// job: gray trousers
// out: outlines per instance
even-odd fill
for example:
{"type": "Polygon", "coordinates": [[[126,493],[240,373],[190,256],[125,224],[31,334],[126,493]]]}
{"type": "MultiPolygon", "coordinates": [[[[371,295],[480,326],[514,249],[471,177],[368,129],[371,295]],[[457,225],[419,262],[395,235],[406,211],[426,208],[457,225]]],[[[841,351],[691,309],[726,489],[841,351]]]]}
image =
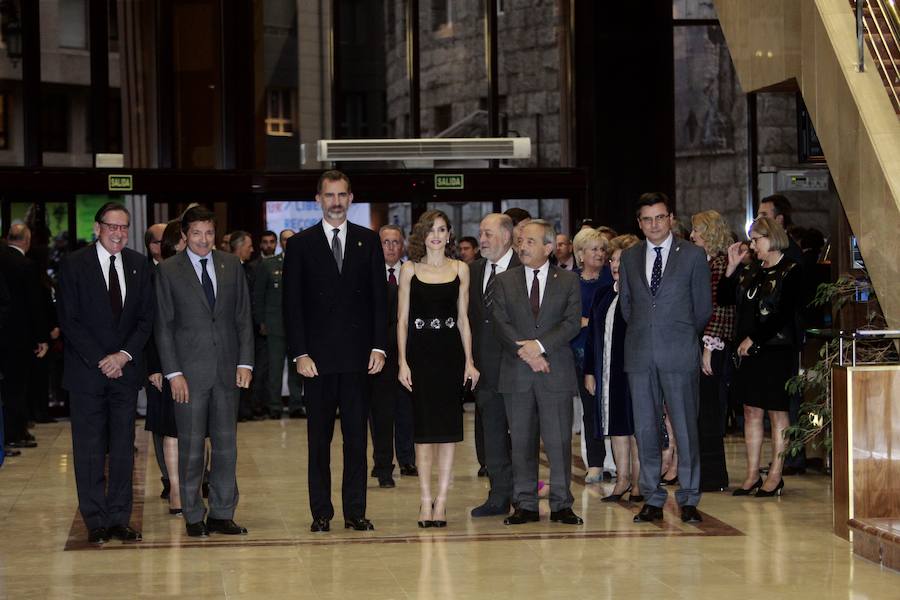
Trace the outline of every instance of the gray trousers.
{"type": "Polygon", "coordinates": [[[236,479],[236,429],[239,395],[239,389],[235,387],[226,388],[218,383],[211,388],[203,389],[189,388],[189,403],[175,403],[175,412],[178,436],[180,489],[184,518],[187,523],[196,523],[204,519],[206,511],[201,495],[205,464],[205,438],[209,437],[211,444],[209,483],[209,517],[216,519],[232,519],[239,497],[236,479]]]}
{"type": "Polygon", "coordinates": [[[679,489],[674,493],[679,506],[697,506],[700,500],[700,470],[698,424],[699,394],[699,371],[689,372],[662,372],[654,368],[646,372],[628,373],[629,384],[632,398],[635,433],[640,461],[640,490],[647,497],[646,504],[660,508],[665,504],[668,493],[665,487],[660,485],[662,456],[661,429],[665,403],[677,443],[679,489]]]}
{"type": "Polygon", "coordinates": [[[538,511],[538,498],[537,494],[540,440],[544,442],[544,450],[550,462],[550,511],[559,511],[572,506],[574,499],[570,491],[572,454],[573,392],[554,392],[541,390],[539,384],[526,392],[503,393],[510,430],[512,450],[513,500],[522,510],[538,511]]]}
{"type": "Polygon", "coordinates": [[[490,480],[489,504],[500,507],[508,506],[511,502],[513,490],[513,476],[510,449],[510,440],[508,419],[503,395],[497,392],[478,389],[475,394],[476,402],[480,417],[483,433],[484,458],[490,480]]]}

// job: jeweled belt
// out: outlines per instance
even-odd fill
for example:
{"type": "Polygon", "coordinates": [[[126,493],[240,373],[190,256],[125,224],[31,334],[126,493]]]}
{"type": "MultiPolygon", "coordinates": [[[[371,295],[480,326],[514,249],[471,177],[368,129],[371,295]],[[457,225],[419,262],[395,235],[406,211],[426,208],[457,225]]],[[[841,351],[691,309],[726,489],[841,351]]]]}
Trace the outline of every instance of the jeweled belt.
{"type": "Polygon", "coordinates": [[[436,330],[443,328],[453,328],[456,323],[453,317],[448,317],[443,321],[438,318],[433,318],[427,319],[417,318],[412,322],[417,330],[421,330],[426,328],[436,330]]]}

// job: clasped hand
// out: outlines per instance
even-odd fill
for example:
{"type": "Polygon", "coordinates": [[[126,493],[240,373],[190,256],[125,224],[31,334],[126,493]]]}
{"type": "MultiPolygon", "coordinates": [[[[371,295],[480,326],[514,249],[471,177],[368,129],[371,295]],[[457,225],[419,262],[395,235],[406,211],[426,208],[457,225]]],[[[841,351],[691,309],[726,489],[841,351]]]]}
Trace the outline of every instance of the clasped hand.
{"type": "Polygon", "coordinates": [[[543,357],[543,353],[540,346],[536,340],[521,340],[516,342],[519,346],[518,354],[519,358],[529,365],[533,372],[537,372],[550,373],[549,362],[543,357]]]}
{"type": "Polygon", "coordinates": [[[122,370],[129,360],[127,356],[122,352],[118,352],[116,353],[110,354],[99,361],[98,366],[103,374],[110,379],[116,379],[121,377],[123,373],[122,370]]]}

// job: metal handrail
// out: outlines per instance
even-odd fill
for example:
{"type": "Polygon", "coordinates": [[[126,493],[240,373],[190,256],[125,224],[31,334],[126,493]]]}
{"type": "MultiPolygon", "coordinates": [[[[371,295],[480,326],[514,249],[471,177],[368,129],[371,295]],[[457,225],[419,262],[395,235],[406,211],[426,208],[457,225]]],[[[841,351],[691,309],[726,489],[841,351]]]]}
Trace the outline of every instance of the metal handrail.
{"type": "Polygon", "coordinates": [[[850,366],[855,366],[865,364],[872,364],[858,361],[856,352],[857,342],[866,342],[890,340],[900,340],[900,330],[858,330],[850,332],[841,330],[838,336],[838,362],[841,367],[845,365],[844,353],[845,341],[850,343],[851,357],[850,366]]]}
{"type": "Polygon", "coordinates": [[[900,16],[893,0],[856,0],[855,5],[858,61],[857,68],[860,73],[865,71],[865,34],[869,35],[871,43],[871,48],[878,67],[884,74],[890,88],[891,99],[896,109],[900,111],[900,96],[896,88],[900,81],[900,56],[895,56],[891,42],[896,46],[900,46],[900,16]],[[886,29],[882,28],[877,17],[876,13],[883,15],[888,25],[886,29]],[[872,25],[865,19],[864,10],[868,3],[872,25]]]}

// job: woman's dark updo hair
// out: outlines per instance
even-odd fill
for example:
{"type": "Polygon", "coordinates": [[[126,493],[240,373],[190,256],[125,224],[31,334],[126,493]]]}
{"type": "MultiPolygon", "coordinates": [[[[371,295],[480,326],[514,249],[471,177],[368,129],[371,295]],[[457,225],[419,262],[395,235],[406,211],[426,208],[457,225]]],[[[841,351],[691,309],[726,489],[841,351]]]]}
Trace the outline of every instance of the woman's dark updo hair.
{"type": "Polygon", "coordinates": [[[451,233],[450,239],[444,250],[446,256],[451,256],[451,252],[454,246],[451,223],[446,213],[440,210],[429,210],[422,214],[418,221],[414,226],[408,241],[407,253],[410,260],[417,262],[423,259],[426,254],[425,240],[437,219],[442,219],[446,224],[448,229],[451,233]]]}
{"type": "Polygon", "coordinates": [[[164,260],[169,258],[177,253],[177,247],[182,240],[181,221],[176,219],[168,222],[162,236],[160,247],[161,258],[164,260]]]}

